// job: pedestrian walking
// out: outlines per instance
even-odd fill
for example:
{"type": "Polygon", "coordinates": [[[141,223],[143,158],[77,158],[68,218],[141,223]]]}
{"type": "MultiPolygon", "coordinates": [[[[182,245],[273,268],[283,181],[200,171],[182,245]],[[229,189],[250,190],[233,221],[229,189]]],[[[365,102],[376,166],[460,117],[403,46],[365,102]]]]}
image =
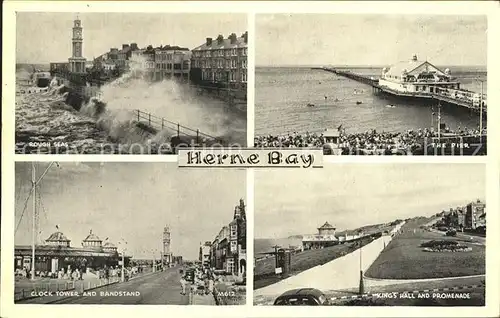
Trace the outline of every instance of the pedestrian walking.
{"type": "Polygon", "coordinates": [[[181,288],[181,294],[184,295],[186,294],[186,286],[187,282],[184,275],[182,275],[180,280],[181,288]]]}
{"type": "Polygon", "coordinates": [[[209,294],[213,294],[214,288],[214,279],[212,275],[211,274],[208,280],[208,287],[207,289],[209,294]]]}

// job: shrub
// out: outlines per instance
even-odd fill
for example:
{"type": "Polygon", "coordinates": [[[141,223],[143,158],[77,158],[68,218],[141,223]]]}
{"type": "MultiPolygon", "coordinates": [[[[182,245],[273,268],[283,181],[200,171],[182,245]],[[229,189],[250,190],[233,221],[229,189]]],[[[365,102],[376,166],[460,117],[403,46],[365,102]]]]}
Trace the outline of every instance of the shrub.
{"type": "Polygon", "coordinates": [[[423,243],[419,246],[424,247],[437,248],[444,247],[448,248],[452,246],[457,246],[459,245],[457,241],[447,240],[432,240],[423,243]]]}

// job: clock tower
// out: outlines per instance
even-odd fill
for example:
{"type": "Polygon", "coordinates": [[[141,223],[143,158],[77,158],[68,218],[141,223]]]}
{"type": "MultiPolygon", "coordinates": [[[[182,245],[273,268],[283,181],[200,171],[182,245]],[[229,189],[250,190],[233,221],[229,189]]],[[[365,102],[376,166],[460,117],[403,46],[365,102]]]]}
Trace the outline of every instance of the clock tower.
{"type": "Polygon", "coordinates": [[[69,66],[70,72],[75,73],[85,73],[86,71],[85,67],[86,63],[86,59],[82,56],[83,54],[83,29],[81,24],[81,20],[77,17],[77,18],[74,22],[73,30],[72,35],[72,55],[69,59],[69,66]]]}
{"type": "Polygon", "coordinates": [[[164,226],[163,237],[163,258],[166,263],[169,264],[172,262],[171,243],[171,235],[170,230],[168,226],[164,226]]]}

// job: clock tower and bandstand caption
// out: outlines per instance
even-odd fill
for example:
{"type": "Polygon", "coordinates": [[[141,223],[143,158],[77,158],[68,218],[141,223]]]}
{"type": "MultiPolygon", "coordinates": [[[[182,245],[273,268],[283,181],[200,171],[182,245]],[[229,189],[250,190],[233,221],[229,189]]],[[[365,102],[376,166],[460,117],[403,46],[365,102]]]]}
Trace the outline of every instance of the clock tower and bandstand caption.
{"type": "Polygon", "coordinates": [[[81,23],[81,21],[78,17],[74,22],[72,38],[72,56],[68,59],[69,63],[69,68],[70,72],[75,73],[86,73],[86,58],[83,57],[83,29],[81,23]]]}

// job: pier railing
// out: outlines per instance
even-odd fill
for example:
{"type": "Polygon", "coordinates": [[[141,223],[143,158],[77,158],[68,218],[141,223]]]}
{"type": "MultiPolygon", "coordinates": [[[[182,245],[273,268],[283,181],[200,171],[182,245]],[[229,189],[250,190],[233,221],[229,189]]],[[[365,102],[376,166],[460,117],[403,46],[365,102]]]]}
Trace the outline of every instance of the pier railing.
{"type": "Polygon", "coordinates": [[[218,142],[222,143],[222,140],[218,138],[202,132],[198,129],[195,129],[184,126],[177,122],[170,121],[162,117],[155,116],[150,113],[139,110],[134,110],[135,117],[138,122],[145,124],[150,127],[157,131],[167,130],[175,133],[177,137],[181,138],[182,137],[196,138],[196,143],[200,143],[200,141],[207,140],[214,142],[218,142]]]}

